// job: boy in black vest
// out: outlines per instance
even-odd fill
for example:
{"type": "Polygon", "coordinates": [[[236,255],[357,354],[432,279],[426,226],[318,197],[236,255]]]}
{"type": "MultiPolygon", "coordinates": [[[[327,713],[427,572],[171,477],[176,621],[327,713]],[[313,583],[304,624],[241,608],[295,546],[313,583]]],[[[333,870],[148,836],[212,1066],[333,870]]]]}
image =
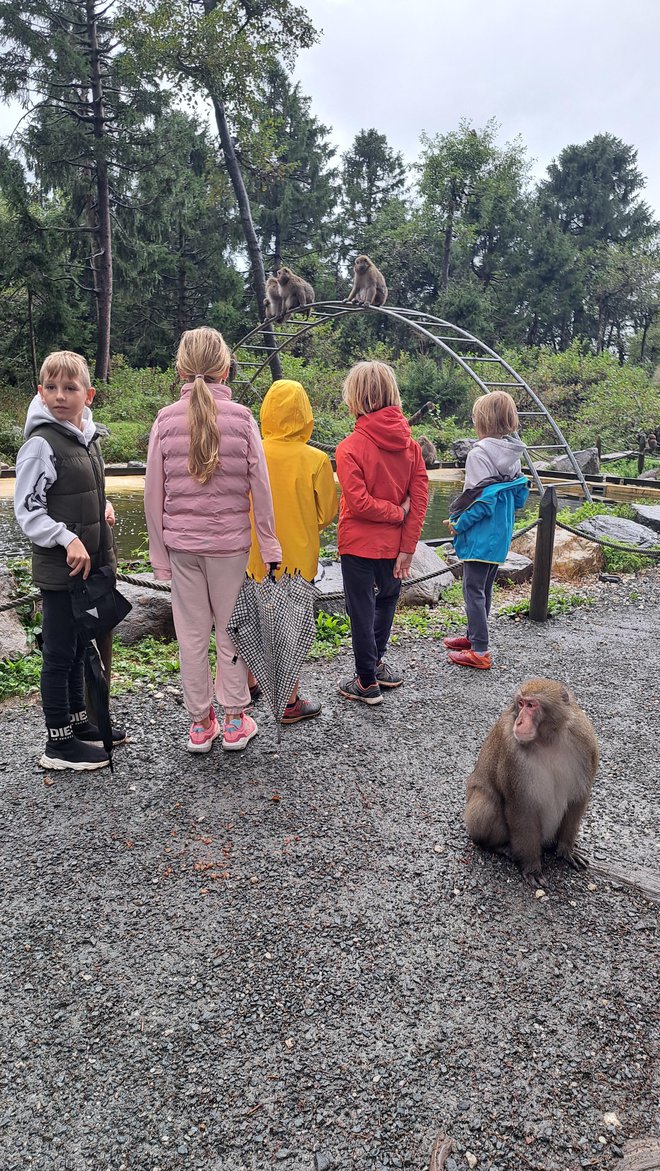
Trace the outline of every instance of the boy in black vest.
{"type": "MultiPolygon", "coordinates": [[[[86,580],[91,570],[103,565],[117,566],[111,529],[115,520],[112,505],[105,501],[104,468],[96,431],[89,408],[95,394],[86,360],[74,352],[63,351],[50,354],[41,367],[39,389],[29,408],[25,428],[26,441],[17,455],[14,506],[17,522],[32,542],[32,570],[34,583],[41,588],[43,608],[41,694],[48,735],[46,749],[39,762],[43,768],[85,770],[99,769],[109,763],[98,729],[88,720],[84,700],[84,644],[74,620],[69,589],[73,577],[80,573],[86,580]]],[[[119,730],[112,737],[118,744],[126,737],[119,730]]]]}

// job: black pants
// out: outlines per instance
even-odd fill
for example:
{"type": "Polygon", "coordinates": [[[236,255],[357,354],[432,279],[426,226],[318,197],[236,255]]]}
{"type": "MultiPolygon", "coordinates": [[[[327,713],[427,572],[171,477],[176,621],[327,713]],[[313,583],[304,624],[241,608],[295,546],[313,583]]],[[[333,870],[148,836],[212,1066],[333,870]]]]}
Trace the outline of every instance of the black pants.
{"type": "Polygon", "coordinates": [[[498,568],[498,564],[476,561],[464,561],[462,583],[468,623],[467,634],[473,650],[479,653],[485,653],[489,647],[488,620],[491,604],[493,586],[498,568]]]}
{"type": "Polygon", "coordinates": [[[345,554],[340,557],[346,606],[351,623],[351,634],[357,674],[362,685],[366,687],[376,682],[376,667],[386,649],[401,587],[401,581],[392,575],[396,559],[374,559],[345,554]]]}
{"type": "Polygon", "coordinates": [[[73,616],[69,591],[42,590],[43,618],[42,626],[43,646],[43,664],[41,674],[41,697],[47,728],[61,728],[70,724],[70,716],[85,709],[83,678],[85,644],[79,636],[73,616]]]}

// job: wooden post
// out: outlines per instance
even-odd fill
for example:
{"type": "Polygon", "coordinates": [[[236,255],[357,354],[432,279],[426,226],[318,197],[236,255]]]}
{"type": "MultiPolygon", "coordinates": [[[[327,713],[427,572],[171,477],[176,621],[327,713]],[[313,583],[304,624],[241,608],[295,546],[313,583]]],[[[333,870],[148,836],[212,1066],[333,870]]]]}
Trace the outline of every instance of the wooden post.
{"type": "Polygon", "coordinates": [[[547,620],[549,592],[557,512],[557,499],[555,486],[550,486],[545,489],[540,503],[535,555],[531,590],[529,615],[532,621],[543,622],[547,620]]]}

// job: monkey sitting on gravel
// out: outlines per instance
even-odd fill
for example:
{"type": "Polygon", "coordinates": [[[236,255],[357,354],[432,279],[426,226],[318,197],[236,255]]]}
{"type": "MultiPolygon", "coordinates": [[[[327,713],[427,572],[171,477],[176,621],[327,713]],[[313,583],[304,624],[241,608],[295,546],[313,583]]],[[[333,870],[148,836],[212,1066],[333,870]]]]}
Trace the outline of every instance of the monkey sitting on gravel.
{"type": "Polygon", "coordinates": [[[576,869],[587,867],[588,860],[575,844],[581,821],[589,801],[599,761],[598,743],[592,724],[567,687],[557,681],[532,678],[519,689],[510,707],[500,716],[485,741],[467,785],[467,798],[464,819],[470,838],[480,845],[508,855],[517,863],[526,882],[534,887],[545,885],[542,869],[543,846],[551,848],[576,869]]]}

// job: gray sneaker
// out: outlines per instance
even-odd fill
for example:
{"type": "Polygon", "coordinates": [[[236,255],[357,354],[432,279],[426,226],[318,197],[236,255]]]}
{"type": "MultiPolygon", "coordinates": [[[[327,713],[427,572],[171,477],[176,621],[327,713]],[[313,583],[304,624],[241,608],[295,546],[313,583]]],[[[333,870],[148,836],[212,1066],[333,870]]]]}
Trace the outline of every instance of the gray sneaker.
{"type": "Polygon", "coordinates": [[[401,686],[403,682],[403,676],[395,672],[385,661],[381,661],[376,670],[376,679],[380,687],[392,689],[401,686]]]}
{"type": "Polygon", "coordinates": [[[363,688],[357,676],[352,679],[340,684],[338,689],[340,694],[345,698],[352,700],[357,700],[371,706],[381,704],[383,700],[378,683],[375,683],[366,688],[363,688]]]}

